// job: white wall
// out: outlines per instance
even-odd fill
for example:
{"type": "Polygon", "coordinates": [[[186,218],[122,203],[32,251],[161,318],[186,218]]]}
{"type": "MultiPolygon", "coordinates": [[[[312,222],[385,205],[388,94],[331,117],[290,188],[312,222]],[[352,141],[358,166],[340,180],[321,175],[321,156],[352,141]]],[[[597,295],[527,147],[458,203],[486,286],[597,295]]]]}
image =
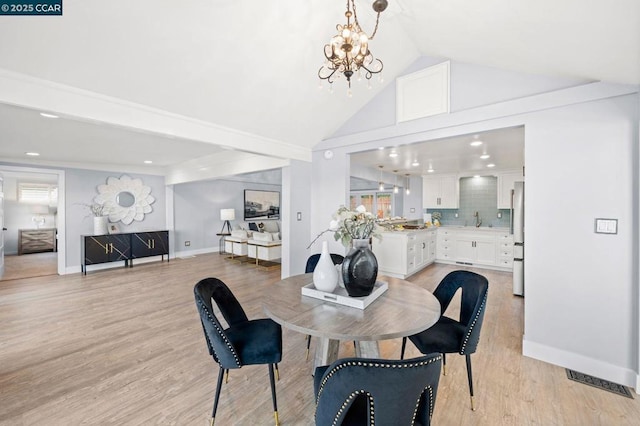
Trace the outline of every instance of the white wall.
{"type": "Polygon", "coordinates": [[[284,278],[304,272],[307,259],[310,253],[307,247],[311,240],[307,237],[309,233],[311,213],[311,163],[292,160],[290,166],[283,168],[282,181],[282,226],[283,252],[281,275],[284,278]]]}
{"type": "Polygon", "coordinates": [[[221,231],[224,222],[220,220],[220,209],[234,208],[236,220],[230,222],[233,227],[243,222],[244,202],[244,189],[250,189],[280,191],[281,185],[258,183],[221,179],[217,180],[192,182],[174,185],[174,199],[175,249],[177,256],[186,253],[199,253],[217,251],[219,246],[219,237],[215,235],[221,231]],[[190,241],[190,246],[185,246],[185,241],[190,241]]]}
{"type": "MultiPolygon", "coordinates": [[[[345,149],[338,149],[331,159],[324,158],[323,151],[314,151],[312,157],[312,187],[311,210],[311,229],[310,242],[321,232],[327,230],[332,216],[341,205],[349,205],[349,186],[350,172],[349,157],[345,149]]],[[[329,252],[334,253],[345,254],[345,249],[340,243],[335,241],[332,234],[328,232],[318,239],[311,248],[311,253],[317,253],[321,251],[322,241],[326,240],[329,245],[329,252]]]]}
{"type": "MultiPolygon", "coordinates": [[[[450,93],[450,112],[457,112],[512,99],[516,99],[575,86],[586,83],[584,80],[550,77],[535,75],[529,75],[473,64],[451,61],[450,68],[452,83],[450,93]]],[[[391,83],[372,101],[360,110],[333,135],[333,137],[352,134],[371,129],[396,125],[395,83],[391,83]]],[[[445,61],[447,59],[430,57],[421,57],[405,70],[402,75],[409,74],[445,61]]]]}
{"type": "Polygon", "coordinates": [[[634,242],[637,226],[634,214],[638,186],[633,169],[638,167],[636,152],[638,109],[636,95],[601,100],[532,114],[525,127],[526,199],[525,327],[524,354],[630,385],[635,385],[638,329],[635,319],[638,308],[637,299],[631,296],[636,292],[634,242]],[[618,235],[606,235],[594,233],[594,218],[618,218],[618,235]]]}
{"type": "MultiPolygon", "coordinates": [[[[113,176],[120,178],[124,174],[117,172],[99,171],[75,169],[66,169],[66,237],[67,255],[66,260],[68,272],[79,272],[81,263],[81,235],[93,235],[93,219],[85,205],[93,202],[94,197],[98,195],[97,186],[106,183],[108,177],[113,176]]],[[[151,196],[155,197],[155,202],[151,205],[153,209],[152,213],[145,214],[144,221],[134,221],[129,225],[125,225],[121,222],[118,223],[121,232],[132,232],[148,230],[166,230],[166,198],[164,177],[160,176],[147,175],[128,173],[131,178],[140,178],[144,185],[151,187],[151,196]]]]}
{"type": "MultiPolygon", "coordinates": [[[[14,177],[4,175],[4,226],[8,230],[4,231],[5,255],[14,255],[18,253],[19,229],[52,228],[56,228],[56,216],[53,214],[42,214],[36,215],[44,219],[44,225],[36,224],[32,219],[36,216],[34,213],[34,205],[26,203],[20,203],[18,200],[18,180],[14,177]]],[[[30,175],[24,173],[23,182],[39,182],[43,179],[35,174],[33,179],[26,177],[30,175]]]]}
{"type": "MultiPolygon", "coordinates": [[[[349,173],[348,154],[355,152],[403,143],[410,143],[519,125],[525,125],[525,165],[527,176],[525,267],[526,288],[524,354],[634,387],[638,363],[638,300],[636,263],[638,258],[638,178],[638,87],[595,83],[557,90],[549,80],[547,94],[537,79],[529,88],[523,76],[520,99],[491,99],[490,105],[474,100],[478,106],[439,116],[381,128],[372,128],[379,123],[386,123],[391,120],[369,121],[370,129],[354,126],[358,133],[336,136],[317,145],[313,158],[315,214],[312,218],[312,230],[318,230],[325,226],[331,210],[344,200],[345,178],[349,173]],[[595,217],[618,218],[619,231],[618,235],[597,235],[593,233],[595,217]],[[330,147],[335,153],[330,163],[323,159],[322,151],[330,147]]],[[[381,105],[376,98],[366,108],[373,110],[379,108],[391,115],[387,97],[381,105]]],[[[493,84],[500,84],[501,73],[496,73],[493,84]]],[[[452,92],[457,84],[456,76],[452,75],[452,92]]],[[[485,84],[491,76],[484,74],[485,84]]]]}

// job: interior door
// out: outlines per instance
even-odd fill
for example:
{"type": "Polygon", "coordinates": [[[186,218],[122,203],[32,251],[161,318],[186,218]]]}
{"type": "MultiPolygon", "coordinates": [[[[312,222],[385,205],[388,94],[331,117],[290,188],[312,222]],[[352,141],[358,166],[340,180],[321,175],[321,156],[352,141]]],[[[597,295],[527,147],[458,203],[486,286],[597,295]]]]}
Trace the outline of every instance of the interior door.
{"type": "Polygon", "coordinates": [[[0,173],[0,227],[3,231],[0,231],[0,280],[3,277],[5,268],[4,261],[4,229],[5,231],[4,224],[4,194],[3,189],[4,183],[2,175],[0,173]]]}

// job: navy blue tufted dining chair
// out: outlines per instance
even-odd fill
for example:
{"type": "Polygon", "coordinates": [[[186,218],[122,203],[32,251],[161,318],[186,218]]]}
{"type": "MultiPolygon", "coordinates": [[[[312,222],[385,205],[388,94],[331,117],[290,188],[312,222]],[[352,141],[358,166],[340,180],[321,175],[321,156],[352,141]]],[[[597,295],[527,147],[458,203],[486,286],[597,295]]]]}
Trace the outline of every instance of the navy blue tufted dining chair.
{"type": "Polygon", "coordinates": [[[436,399],[442,359],[442,355],[438,353],[407,360],[394,360],[351,358],[340,359],[328,366],[321,366],[316,369],[314,380],[314,389],[316,397],[315,423],[319,426],[332,425],[396,425],[401,426],[418,425],[425,426],[430,425],[436,399]]]}
{"type": "MultiPolygon", "coordinates": [[[[488,282],[485,277],[473,272],[460,270],[449,273],[439,284],[433,293],[441,305],[441,313],[445,312],[457,291],[461,289],[461,298],[460,319],[456,320],[442,315],[436,324],[424,331],[408,337],[423,354],[438,352],[443,353],[443,371],[446,376],[446,353],[458,353],[466,357],[467,375],[469,385],[471,404],[471,409],[475,411],[471,361],[471,355],[476,351],[481,331],[488,292],[488,282]]],[[[401,359],[404,358],[407,337],[402,340],[401,359]]]]}
{"type": "Polygon", "coordinates": [[[274,375],[274,366],[277,374],[277,363],[281,361],[282,355],[282,333],[281,326],[270,319],[249,320],[240,304],[227,286],[220,280],[216,278],[207,278],[198,282],[194,288],[195,300],[200,317],[209,353],[220,366],[211,420],[210,425],[214,425],[223,377],[231,369],[238,369],[245,365],[268,364],[274,412],[275,424],[279,425],[274,375]],[[224,328],[214,313],[212,299],[216,304],[229,327],[224,328]]]}
{"type": "MultiPolygon", "coordinates": [[[[322,254],[318,253],[310,256],[307,260],[305,269],[305,273],[309,273],[314,272],[321,255],[322,254]]],[[[335,253],[331,253],[331,258],[334,265],[342,264],[343,260],[344,260],[344,256],[335,253]]],[[[308,360],[310,351],[311,335],[307,335],[306,350],[306,360],[308,360]]]]}

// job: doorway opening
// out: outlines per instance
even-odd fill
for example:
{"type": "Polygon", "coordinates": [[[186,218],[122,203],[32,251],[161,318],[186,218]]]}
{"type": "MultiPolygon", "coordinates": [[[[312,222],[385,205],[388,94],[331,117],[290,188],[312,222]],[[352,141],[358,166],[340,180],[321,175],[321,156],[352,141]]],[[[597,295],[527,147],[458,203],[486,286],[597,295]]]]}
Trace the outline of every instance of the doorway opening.
{"type": "Polygon", "coordinates": [[[0,255],[4,257],[4,273],[0,277],[1,281],[49,275],[64,274],[66,265],[64,237],[65,233],[64,204],[64,171],[40,168],[6,166],[2,165],[0,171],[3,183],[3,205],[0,213],[3,225],[3,244],[0,255]]]}

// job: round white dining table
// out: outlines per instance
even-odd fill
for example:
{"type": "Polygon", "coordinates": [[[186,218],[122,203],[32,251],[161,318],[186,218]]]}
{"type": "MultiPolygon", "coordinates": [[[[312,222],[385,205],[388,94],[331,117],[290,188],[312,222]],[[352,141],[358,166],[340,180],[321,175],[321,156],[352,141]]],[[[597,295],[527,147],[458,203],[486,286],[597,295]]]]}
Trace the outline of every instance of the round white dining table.
{"type": "Polygon", "coordinates": [[[388,289],[364,310],[302,295],[301,288],[313,282],[313,273],[300,275],[292,276],[265,287],[263,297],[263,309],[265,314],[283,327],[319,338],[319,343],[316,347],[314,366],[327,365],[336,360],[340,341],[355,341],[357,357],[380,358],[378,341],[408,336],[421,332],[436,323],[441,314],[440,304],[432,293],[406,280],[379,275],[378,281],[388,282],[388,289]]]}

